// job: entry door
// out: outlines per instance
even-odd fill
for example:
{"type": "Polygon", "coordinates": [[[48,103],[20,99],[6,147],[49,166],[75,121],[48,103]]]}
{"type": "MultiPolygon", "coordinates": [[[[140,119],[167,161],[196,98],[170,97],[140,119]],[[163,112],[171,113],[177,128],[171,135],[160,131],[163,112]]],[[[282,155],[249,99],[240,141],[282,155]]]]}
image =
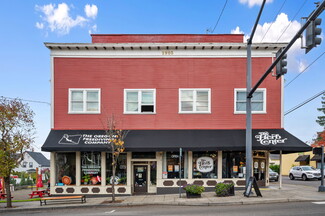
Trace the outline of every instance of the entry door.
{"type": "Polygon", "coordinates": [[[134,193],[147,193],[147,165],[134,165],[134,193]]]}
{"type": "Polygon", "coordinates": [[[258,186],[265,186],[266,184],[266,160],[264,159],[254,159],[253,162],[254,160],[253,164],[254,176],[256,178],[258,186]]]}

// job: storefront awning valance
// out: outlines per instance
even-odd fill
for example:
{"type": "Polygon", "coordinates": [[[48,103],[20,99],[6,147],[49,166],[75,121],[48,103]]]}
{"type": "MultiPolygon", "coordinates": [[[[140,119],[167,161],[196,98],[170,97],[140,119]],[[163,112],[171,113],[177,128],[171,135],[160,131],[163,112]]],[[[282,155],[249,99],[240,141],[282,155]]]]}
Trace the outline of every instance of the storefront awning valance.
{"type": "MultiPolygon", "coordinates": [[[[126,151],[139,152],[162,151],[178,151],[180,147],[184,150],[197,151],[245,151],[245,129],[241,130],[131,130],[128,134],[125,140],[126,151]]],[[[42,147],[42,151],[109,151],[108,139],[104,130],[52,130],[47,139],[42,147]]],[[[286,153],[310,151],[311,147],[306,144],[283,129],[267,129],[263,130],[253,130],[252,135],[253,141],[252,145],[254,150],[268,150],[276,153],[281,150],[286,153]]]]}
{"type": "Polygon", "coordinates": [[[309,161],[310,157],[310,155],[300,155],[296,158],[295,162],[305,162],[309,161]]]}

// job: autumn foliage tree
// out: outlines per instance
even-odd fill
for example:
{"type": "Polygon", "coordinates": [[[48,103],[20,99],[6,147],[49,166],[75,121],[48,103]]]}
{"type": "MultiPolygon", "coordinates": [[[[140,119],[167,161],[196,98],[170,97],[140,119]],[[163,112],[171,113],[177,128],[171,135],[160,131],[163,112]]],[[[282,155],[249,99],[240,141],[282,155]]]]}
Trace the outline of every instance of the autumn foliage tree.
{"type": "Polygon", "coordinates": [[[107,125],[106,134],[109,138],[109,146],[110,144],[109,150],[111,151],[112,159],[112,178],[111,176],[112,182],[112,202],[115,202],[115,186],[116,172],[117,162],[119,157],[121,153],[123,153],[125,149],[124,144],[124,140],[127,135],[129,131],[125,130],[118,129],[116,126],[117,123],[113,114],[111,117],[107,119],[107,125]]]}
{"type": "Polygon", "coordinates": [[[30,146],[33,142],[33,137],[35,128],[33,118],[34,114],[27,104],[22,103],[22,101],[18,99],[14,99],[10,100],[0,96],[0,174],[4,179],[7,196],[7,207],[12,207],[11,199],[10,182],[10,176],[14,168],[18,167],[24,156],[24,152],[30,148],[30,146]]]}
{"type": "Polygon", "coordinates": [[[317,109],[319,111],[323,113],[323,115],[319,116],[318,116],[316,121],[319,125],[323,127],[323,130],[320,132],[318,132],[316,138],[314,140],[314,144],[313,142],[312,147],[318,147],[325,146],[325,94],[324,92],[322,99],[321,104],[322,102],[322,107],[317,109]]]}

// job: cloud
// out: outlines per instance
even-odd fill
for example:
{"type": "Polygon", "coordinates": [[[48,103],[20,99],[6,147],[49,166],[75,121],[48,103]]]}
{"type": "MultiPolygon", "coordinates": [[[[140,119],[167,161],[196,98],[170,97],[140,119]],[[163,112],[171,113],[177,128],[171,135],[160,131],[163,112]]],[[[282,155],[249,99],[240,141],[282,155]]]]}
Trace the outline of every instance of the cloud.
{"type": "Polygon", "coordinates": [[[87,17],[95,19],[97,15],[98,11],[98,9],[96,5],[91,5],[91,6],[88,4],[87,4],[84,9],[85,12],[87,17]]]}
{"type": "Polygon", "coordinates": [[[91,34],[95,33],[97,30],[97,25],[96,24],[92,26],[91,29],[89,29],[88,33],[91,34]]]}
{"type": "Polygon", "coordinates": [[[44,24],[42,23],[36,22],[36,27],[39,29],[43,29],[44,28],[44,24]]]}
{"type": "MultiPolygon", "coordinates": [[[[48,29],[52,32],[56,32],[59,34],[64,35],[69,34],[70,30],[75,27],[82,27],[86,26],[89,27],[90,20],[82,16],[76,15],[74,19],[70,14],[70,7],[66,3],[62,3],[57,5],[51,4],[41,6],[37,5],[35,6],[36,10],[41,12],[43,14],[40,16],[43,22],[36,22],[36,27],[39,29],[48,29]]],[[[86,5],[85,10],[86,16],[95,19],[98,9],[96,5],[86,5]]],[[[71,8],[75,8],[72,5],[71,8]]]]}
{"type": "MultiPolygon", "coordinates": [[[[250,7],[248,8],[251,8],[256,5],[261,5],[263,1],[264,0],[240,0],[238,1],[242,4],[246,4],[250,7]]],[[[271,3],[274,1],[272,0],[267,0],[266,3],[271,3]]]]}
{"type": "MultiPolygon", "coordinates": [[[[253,39],[253,43],[268,43],[284,42],[286,43],[291,41],[294,36],[298,32],[302,25],[297,21],[292,21],[288,20],[288,16],[284,13],[280,13],[277,17],[275,21],[269,23],[267,22],[261,25],[260,24],[257,26],[255,34],[253,39]]],[[[301,46],[301,42],[299,38],[294,45],[290,48],[287,54],[288,64],[288,71],[295,72],[301,72],[302,68],[303,68],[303,64],[298,57],[302,55],[304,51],[300,48],[301,46]]],[[[236,29],[230,32],[242,32],[238,26],[236,29]]],[[[245,41],[249,38],[249,35],[245,35],[245,41]]]]}
{"type": "Polygon", "coordinates": [[[240,27],[238,26],[233,30],[231,30],[231,34],[244,34],[244,32],[240,30],[240,27]]]}

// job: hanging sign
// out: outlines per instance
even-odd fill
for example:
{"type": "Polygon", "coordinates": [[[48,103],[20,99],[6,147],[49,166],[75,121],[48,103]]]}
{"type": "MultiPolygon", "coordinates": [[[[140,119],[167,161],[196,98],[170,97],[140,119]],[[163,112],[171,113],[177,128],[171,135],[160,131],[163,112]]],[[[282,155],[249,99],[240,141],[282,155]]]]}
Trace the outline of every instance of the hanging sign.
{"type": "Polygon", "coordinates": [[[198,171],[203,173],[207,173],[212,171],[214,167],[213,166],[214,162],[213,164],[213,159],[210,157],[201,157],[197,159],[196,163],[196,167],[198,171]]]}

